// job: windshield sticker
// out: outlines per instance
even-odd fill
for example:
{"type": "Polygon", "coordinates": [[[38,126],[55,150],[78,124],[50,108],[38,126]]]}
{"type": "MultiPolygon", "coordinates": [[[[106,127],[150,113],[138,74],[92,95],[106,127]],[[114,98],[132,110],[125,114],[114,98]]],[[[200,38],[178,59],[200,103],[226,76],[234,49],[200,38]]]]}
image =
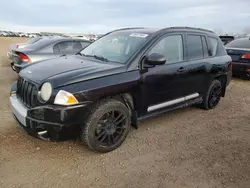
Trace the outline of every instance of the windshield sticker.
{"type": "Polygon", "coordinates": [[[148,34],[134,33],[130,34],[131,37],[136,37],[145,38],[149,35],[148,34]]]}

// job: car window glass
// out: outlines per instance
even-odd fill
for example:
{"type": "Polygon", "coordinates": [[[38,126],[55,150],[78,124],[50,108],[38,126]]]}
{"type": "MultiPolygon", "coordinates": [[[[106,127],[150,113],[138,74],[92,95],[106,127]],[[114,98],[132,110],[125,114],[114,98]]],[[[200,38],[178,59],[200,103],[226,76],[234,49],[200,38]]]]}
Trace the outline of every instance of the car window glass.
{"type": "Polygon", "coordinates": [[[125,31],[118,31],[109,34],[97,40],[89,45],[81,51],[81,53],[90,56],[92,55],[101,56],[109,60],[110,61],[121,63],[126,63],[143,45],[148,39],[150,35],[151,34],[141,33],[137,33],[125,31]]]}
{"type": "Polygon", "coordinates": [[[74,44],[73,46],[73,41],[67,41],[63,42],[60,42],[54,45],[53,49],[54,53],[67,53],[74,52],[74,47],[73,49],[74,44]]]}
{"type": "Polygon", "coordinates": [[[214,56],[217,54],[218,44],[218,40],[214,38],[210,37],[208,37],[210,41],[211,47],[211,54],[209,55],[214,56]]]}
{"type": "Polygon", "coordinates": [[[73,51],[76,52],[77,52],[83,49],[82,45],[80,41],[74,41],[73,44],[73,51]]]}
{"type": "Polygon", "coordinates": [[[166,63],[171,63],[183,61],[183,43],[182,36],[180,35],[171,35],[173,36],[168,36],[164,38],[160,41],[150,50],[149,54],[156,53],[160,54],[165,56],[166,60],[166,63]]]}
{"type": "Polygon", "coordinates": [[[83,48],[89,45],[91,43],[87,42],[81,42],[82,48],[83,48]]]}
{"type": "Polygon", "coordinates": [[[26,42],[29,44],[32,44],[42,39],[41,37],[37,37],[30,40],[26,42]]]}
{"type": "Polygon", "coordinates": [[[195,59],[202,58],[203,56],[203,48],[201,38],[201,36],[195,35],[187,35],[187,50],[189,59],[195,59]]]}
{"type": "Polygon", "coordinates": [[[203,47],[204,57],[208,57],[209,52],[208,54],[208,48],[206,39],[203,35],[202,37],[202,41],[203,47]]]}
{"type": "Polygon", "coordinates": [[[250,48],[250,38],[246,38],[242,39],[237,39],[232,41],[226,45],[226,47],[239,48],[250,48]]]}

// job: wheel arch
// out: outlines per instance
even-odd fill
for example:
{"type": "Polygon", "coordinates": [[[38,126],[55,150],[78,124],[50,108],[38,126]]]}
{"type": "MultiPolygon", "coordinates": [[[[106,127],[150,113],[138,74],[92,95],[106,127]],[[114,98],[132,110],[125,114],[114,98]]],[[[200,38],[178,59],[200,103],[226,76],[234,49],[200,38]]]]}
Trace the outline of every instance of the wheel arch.
{"type": "Polygon", "coordinates": [[[105,97],[98,100],[102,100],[106,98],[112,98],[122,102],[123,103],[124,103],[129,110],[129,112],[131,116],[131,122],[132,126],[134,126],[137,130],[138,126],[138,117],[136,108],[136,104],[135,97],[130,93],[119,93],[121,94],[117,94],[112,96],[105,97]]]}
{"type": "Polygon", "coordinates": [[[221,83],[222,87],[222,91],[221,96],[224,97],[225,95],[226,90],[227,76],[223,74],[224,75],[219,75],[214,78],[215,79],[219,80],[221,83]]]}

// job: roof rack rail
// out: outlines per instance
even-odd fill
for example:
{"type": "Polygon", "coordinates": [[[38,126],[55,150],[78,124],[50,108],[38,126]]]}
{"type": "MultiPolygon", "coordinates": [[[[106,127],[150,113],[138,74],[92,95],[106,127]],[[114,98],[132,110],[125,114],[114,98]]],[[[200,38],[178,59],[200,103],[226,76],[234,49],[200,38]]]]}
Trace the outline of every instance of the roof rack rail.
{"type": "Polygon", "coordinates": [[[169,28],[165,28],[161,30],[162,32],[162,30],[175,29],[184,29],[197,30],[203,31],[207,32],[214,33],[213,31],[205,29],[192,27],[167,27],[169,28]]]}
{"type": "Polygon", "coordinates": [[[116,31],[119,31],[133,29],[145,29],[145,27],[130,27],[126,28],[122,28],[113,30],[105,34],[106,35],[116,31]]]}
{"type": "Polygon", "coordinates": [[[126,28],[122,28],[114,30],[115,31],[123,30],[136,29],[145,29],[145,27],[130,27],[126,28]]]}

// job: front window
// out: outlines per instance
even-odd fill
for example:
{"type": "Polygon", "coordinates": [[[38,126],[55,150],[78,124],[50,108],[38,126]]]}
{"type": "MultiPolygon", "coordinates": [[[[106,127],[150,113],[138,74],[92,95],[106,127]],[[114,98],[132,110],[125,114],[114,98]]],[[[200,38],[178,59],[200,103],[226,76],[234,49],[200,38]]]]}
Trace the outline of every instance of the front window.
{"type": "Polygon", "coordinates": [[[104,58],[109,61],[114,62],[125,64],[130,57],[137,51],[138,51],[141,46],[145,43],[149,36],[149,34],[124,31],[116,31],[118,32],[111,33],[103,37],[91,44],[81,51],[81,54],[87,56],[98,56],[104,58]]]}

